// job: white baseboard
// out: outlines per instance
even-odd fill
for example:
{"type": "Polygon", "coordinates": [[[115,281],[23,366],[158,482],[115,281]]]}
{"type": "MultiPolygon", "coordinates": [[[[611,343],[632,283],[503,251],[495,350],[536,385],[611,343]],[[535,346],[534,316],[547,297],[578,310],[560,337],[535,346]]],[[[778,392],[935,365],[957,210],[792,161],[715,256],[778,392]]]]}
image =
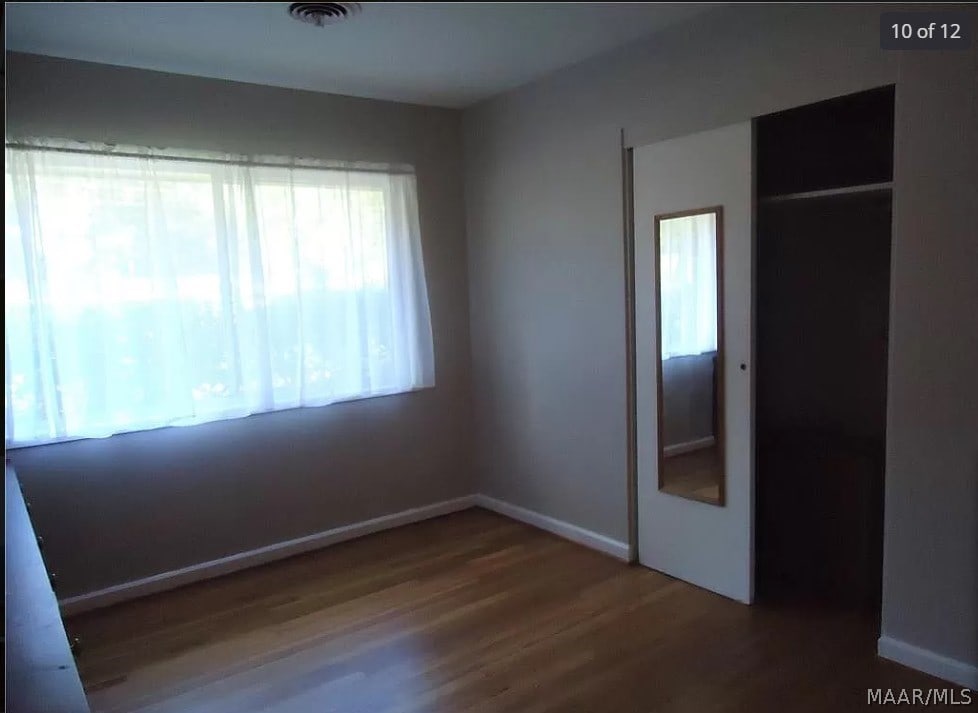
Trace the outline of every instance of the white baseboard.
{"type": "Polygon", "coordinates": [[[496,512],[624,561],[628,561],[628,548],[627,544],[569,523],[483,495],[469,495],[343,526],[314,534],[147,577],[60,600],[59,604],[63,615],[67,616],[96,609],[264,564],[367,535],[477,506],[496,512]]]}
{"type": "Polygon", "coordinates": [[[563,538],[609,555],[624,562],[630,558],[628,544],[558,519],[484,495],[480,494],[474,496],[475,505],[549,532],[563,538]]]}
{"type": "Polygon", "coordinates": [[[666,446],[662,449],[664,457],[668,457],[698,450],[711,447],[715,444],[715,436],[710,436],[698,439],[666,446]]]}
{"type": "Polygon", "coordinates": [[[878,654],[882,657],[970,689],[978,691],[978,667],[936,653],[887,636],[881,636],[878,641],[878,654]]]}
{"type": "Polygon", "coordinates": [[[339,527],[291,540],[139,579],[92,592],[59,600],[62,615],[68,616],[223,575],[371,534],[473,507],[476,497],[469,495],[339,527]]]}

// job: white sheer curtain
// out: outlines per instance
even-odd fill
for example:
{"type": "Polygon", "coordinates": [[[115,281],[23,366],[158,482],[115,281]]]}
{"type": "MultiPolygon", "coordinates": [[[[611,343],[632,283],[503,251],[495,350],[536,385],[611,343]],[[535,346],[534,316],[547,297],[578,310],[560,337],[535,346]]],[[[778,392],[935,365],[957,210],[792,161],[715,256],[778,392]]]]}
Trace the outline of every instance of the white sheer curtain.
{"type": "Polygon", "coordinates": [[[660,253],[661,329],[662,359],[716,351],[717,346],[717,285],[716,214],[710,213],[662,220],[659,224],[660,253]]]}
{"type": "Polygon", "coordinates": [[[421,251],[415,177],[406,167],[373,166],[111,147],[81,147],[60,142],[39,142],[6,150],[5,203],[5,317],[6,441],[10,446],[200,422],[267,411],[405,391],[434,385],[431,326],[421,251]]]}

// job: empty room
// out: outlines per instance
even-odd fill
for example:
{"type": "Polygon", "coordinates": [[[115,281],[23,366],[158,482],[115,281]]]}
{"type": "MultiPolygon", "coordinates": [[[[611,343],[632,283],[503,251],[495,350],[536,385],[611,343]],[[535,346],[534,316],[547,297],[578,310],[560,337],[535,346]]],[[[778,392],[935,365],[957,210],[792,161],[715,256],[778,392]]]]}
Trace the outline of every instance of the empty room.
{"type": "Polygon", "coordinates": [[[9,713],[607,713],[860,710],[876,706],[978,706],[978,4],[9,2],[5,4],[5,709],[9,713]]]}

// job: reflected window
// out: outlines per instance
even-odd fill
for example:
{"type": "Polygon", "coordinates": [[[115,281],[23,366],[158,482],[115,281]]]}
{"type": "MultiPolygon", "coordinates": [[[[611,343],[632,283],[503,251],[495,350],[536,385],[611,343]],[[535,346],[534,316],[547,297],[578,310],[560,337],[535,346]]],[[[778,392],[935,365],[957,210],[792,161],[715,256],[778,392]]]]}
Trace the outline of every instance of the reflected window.
{"type": "Polygon", "coordinates": [[[660,227],[661,291],[662,298],[661,345],[663,359],[715,352],[717,347],[716,214],[712,212],[661,220],[660,227]]]}

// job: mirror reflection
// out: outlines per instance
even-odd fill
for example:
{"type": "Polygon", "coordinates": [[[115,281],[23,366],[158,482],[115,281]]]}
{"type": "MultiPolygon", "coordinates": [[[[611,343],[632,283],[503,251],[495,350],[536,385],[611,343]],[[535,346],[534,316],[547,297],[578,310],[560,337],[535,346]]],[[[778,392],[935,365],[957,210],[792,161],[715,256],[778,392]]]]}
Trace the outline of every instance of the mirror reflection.
{"type": "Polygon", "coordinates": [[[659,489],[665,492],[717,505],[725,503],[722,412],[723,374],[721,273],[722,255],[722,208],[717,208],[655,216],[656,284],[658,294],[659,392],[659,489]]]}

